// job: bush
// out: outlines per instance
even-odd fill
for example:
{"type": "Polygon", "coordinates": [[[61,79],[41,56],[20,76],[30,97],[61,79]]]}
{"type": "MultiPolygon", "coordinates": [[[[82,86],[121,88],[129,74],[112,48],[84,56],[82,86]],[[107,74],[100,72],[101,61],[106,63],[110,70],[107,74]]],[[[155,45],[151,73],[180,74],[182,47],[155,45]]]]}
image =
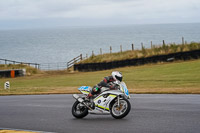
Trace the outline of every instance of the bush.
{"type": "Polygon", "coordinates": [[[170,44],[170,48],[173,53],[179,52],[178,51],[178,45],[174,44],[170,44]]]}
{"type": "Polygon", "coordinates": [[[191,50],[200,49],[200,43],[193,42],[188,45],[189,50],[191,50]]]}

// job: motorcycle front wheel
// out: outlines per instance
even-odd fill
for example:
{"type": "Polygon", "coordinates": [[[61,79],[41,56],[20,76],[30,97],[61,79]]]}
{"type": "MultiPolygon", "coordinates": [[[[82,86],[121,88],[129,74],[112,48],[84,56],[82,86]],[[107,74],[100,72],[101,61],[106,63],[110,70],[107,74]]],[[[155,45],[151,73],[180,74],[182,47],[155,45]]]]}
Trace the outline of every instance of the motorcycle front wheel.
{"type": "Polygon", "coordinates": [[[77,101],[73,104],[72,109],[72,115],[77,118],[82,118],[88,115],[88,111],[87,107],[86,107],[82,104],[79,102],[77,101]]]}
{"type": "Polygon", "coordinates": [[[131,105],[129,101],[126,99],[120,99],[120,104],[119,105],[121,106],[118,106],[118,101],[117,100],[115,101],[111,104],[111,109],[110,107],[111,111],[111,114],[114,118],[119,119],[120,119],[124,117],[129,113],[131,109],[131,105]]]}

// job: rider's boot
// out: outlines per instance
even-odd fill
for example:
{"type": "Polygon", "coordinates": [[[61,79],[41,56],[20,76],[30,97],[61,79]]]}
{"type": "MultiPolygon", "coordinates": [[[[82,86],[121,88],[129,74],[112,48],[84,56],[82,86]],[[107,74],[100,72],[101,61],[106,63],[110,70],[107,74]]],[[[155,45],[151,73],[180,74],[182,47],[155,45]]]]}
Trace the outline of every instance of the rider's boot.
{"type": "Polygon", "coordinates": [[[90,92],[86,98],[89,100],[90,104],[90,107],[94,109],[94,101],[93,103],[94,94],[93,96],[90,92]]]}
{"type": "Polygon", "coordinates": [[[93,98],[93,95],[90,93],[89,93],[86,98],[89,100],[93,98]]]}

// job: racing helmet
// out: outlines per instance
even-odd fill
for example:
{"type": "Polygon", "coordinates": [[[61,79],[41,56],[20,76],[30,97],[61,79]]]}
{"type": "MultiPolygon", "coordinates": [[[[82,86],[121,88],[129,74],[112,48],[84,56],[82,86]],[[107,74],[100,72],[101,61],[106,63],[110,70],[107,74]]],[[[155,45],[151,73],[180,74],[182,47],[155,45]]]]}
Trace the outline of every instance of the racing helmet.
{"type": "Polygon", "coordinates": [[[123,77],[121,73],[122,72],[117,71],[113,71],[111,74],[114,80],[119,81],[121,82],[123,77]]]}

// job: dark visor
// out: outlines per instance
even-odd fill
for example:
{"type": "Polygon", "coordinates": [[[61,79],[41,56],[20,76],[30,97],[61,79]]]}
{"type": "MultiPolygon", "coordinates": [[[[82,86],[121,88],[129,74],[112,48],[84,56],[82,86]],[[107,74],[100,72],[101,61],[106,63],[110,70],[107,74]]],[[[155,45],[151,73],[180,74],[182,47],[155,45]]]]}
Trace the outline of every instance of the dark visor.
{"type": "Polygon", "coordinates": [[[122,81],[122,77],[115,76],[118,81],[119,79],[120,83],[122,81]]]}

